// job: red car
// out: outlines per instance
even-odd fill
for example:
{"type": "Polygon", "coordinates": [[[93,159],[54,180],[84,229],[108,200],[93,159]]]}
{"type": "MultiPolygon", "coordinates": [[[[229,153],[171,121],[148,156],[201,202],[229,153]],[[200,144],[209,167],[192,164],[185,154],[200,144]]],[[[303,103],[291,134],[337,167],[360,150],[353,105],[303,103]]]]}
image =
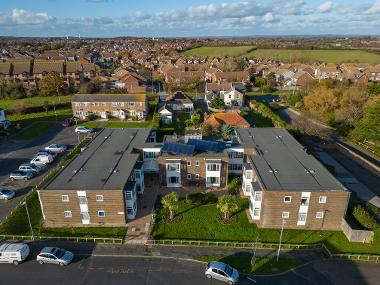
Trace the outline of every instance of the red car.
{"type": "Polygon", "coordinates": [[[75,125],[75,119],[73,118],[67,118],[69,119],[65,119],[62,123],[62,126],[65,127],[67,127],[75,125]]]}

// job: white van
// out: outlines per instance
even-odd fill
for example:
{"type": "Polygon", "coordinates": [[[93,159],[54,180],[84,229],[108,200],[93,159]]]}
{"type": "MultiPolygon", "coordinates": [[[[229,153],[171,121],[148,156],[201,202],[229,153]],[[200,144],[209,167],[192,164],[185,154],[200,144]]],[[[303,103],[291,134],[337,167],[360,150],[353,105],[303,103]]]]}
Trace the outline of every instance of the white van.
{"type": "Polygon", "coordinates": [[[17,243],[4,243],[0,245],[0,263],[12,263],[16,265],[17,265],[24,261],[28,256],[30,252],[29,246],[27,244],[17,243]]]}
{"type": "Polygon", "coordinates": [[[34,158],[34,159],[30,161],[30,163],[39,166],[45,166],[45,165],[50,163],[53,162],[53,157],[50,155],[40,155],[34,158]]]}

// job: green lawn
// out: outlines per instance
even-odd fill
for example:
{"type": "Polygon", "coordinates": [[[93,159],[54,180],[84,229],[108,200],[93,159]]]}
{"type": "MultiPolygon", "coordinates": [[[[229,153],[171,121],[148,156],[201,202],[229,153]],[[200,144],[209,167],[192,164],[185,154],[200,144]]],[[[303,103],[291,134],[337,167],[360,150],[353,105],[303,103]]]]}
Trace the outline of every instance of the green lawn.
{"type": "Polygon", "coordinates": [[[364,51],[356,50],[308,50],[286,49],[260,49],[249,52],[246,56],[248,57],[265,58],[274,60],[289,61],[300,61],[313,62],[318,61],[331,63],[354,62],[376,64],[380,63],[380,55],[364,51]]]}
{"type": "Polygon", "coordinates": [[[70,109],[58,109],[60,110],[45,112],[41,112],[28,114],[14,115],[9,115],[8,118],[11,122],[15,124],[19,124],[22,126],[26,126],[39,121],[56,121],[60,122],[64,120],[65,118],[72,117],[72,110],[70,109]]]}
{"type": "Polygon", "coordinates": [[[257,257],[256,262],[254,268],[252,265],[252,260],[253,254],[246,252],[243,252],[228,256],[222,255],[200,256],[195,256],[194,259],[206,262],[215,261],[220,261],[228,264],[236,269],[241,273],[250,274],[274,274],[286,271],[297,266],[301,264],[298,260],[294,259],[286,258],[280,258],[278,262],[275,258],[267,256],[257,257]]]}
{"type": "Polygon", "coordinates": [[[68,95],[67,96],[63,96],[57,97],[58,96],[44,97],[35,97],[20,99],[4,100],[0,100],[0,108],[6,109],[7,110],[11,110],[16,109],[20,106],[27,107],[31,107],[44,106],[44,102],[47,101],[51,104],[55,103],[55,104],[72,102],[71,101],[71,97],[73,96],[68,95]]]}
{"type": "Polygon", "coordinates": [[[232,56],[240,56],[245,54],[255,48],[254,46],[222,46],[218,47],[201,47],[188,50],[184,52],[183,51],[183,55],[192,56],[209,56],[213,57],[232,56]]]}
{"type": "MultiPolygon", "coordinates": [[[[200,206],[190,206],[182,201],[179,206],[179,212],[182,216],[181,220],[174,224],[168,224],[162,218],[167,210],[161,209],[158,214],[158,219],[153,231],[153,234],[156,239],[172,239],[197,240],[236,241],[252,242],[258,237],[261,242],[267,242],[276,243],[279,241],[280,229],[258,229],[256,225],[249,223],[245,210],[249,207],[248,199],[238,199],[240,209],[234,216],[234,222],[229,225],[224,225],[218,222],[217,218],[218,212],[216,205],[200,206]]],[[[375,230],[375,239],[374,244],[350,243],[342,232],[322,231],[296,230],[285,230],[283,236],[283,243],[304,244],[310,244],[323,242],[334,252],[363,253],[367,253],[380,254],[380,230],[375,230]]]]}
{"type": "Polygon", "coordinates": [[[29,140],[39,136],[49,129],[54,125],[55,125],[55,122],[36,122],[23,129],[12,138],[16,139],[25,140],[29,140]]]}
{"type": "Polygon", "coordinates": [[[82,122],[77,125],[82,126],[84,126],[90,128],[96,129],[100,127],[101,123],[102,122],[94,121],[84,121],[86,122],[82,122]]]}
{"type": "Polygon", "coordinates": [[[274,126],[271,119],[265,117],[259,113],[257,112],[252,111],[248,111],[248,112],[241,113],[242,116],[248,118],[250,122],[253,122],[254,126],[257,127],[274,127],[274,126]]]}

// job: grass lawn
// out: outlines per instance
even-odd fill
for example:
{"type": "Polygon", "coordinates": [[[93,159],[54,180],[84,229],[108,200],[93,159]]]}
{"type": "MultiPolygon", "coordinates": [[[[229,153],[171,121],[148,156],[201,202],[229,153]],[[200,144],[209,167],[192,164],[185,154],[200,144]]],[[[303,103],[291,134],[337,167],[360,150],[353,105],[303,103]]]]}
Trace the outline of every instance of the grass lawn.
{"type": "Polygon", "coordinates": [[[50,121],[48,122],[56,121],[60,122],[64,120],[65,118],[72,117],[72,110],[70,109],[60,109],[55,112],[54,111],[42,112],[27,114],[15,115],[9,115],[8,118],[11,122],[15,124],[19,124],[23,127],[39,121],[50,121]]]}
{"type": "Polygon", "coordinates": [[[308,62],[313,62],[318,61],[332,63],[353,62],[357,62],[374,64],[378,64],[380,61],[380,55],[364,51],[356,50],[308,50],[286,49],[258,49],[248,53],[246,56],[249,57],[264,58],[276,60],[287,61],[293,61],[302,60],[308,62]]]}
{"type": "Polygon", "coordinates": [[[102,122],[94,121],[84,121],[86,122],[82,122],[77,125],[82,126],[84,126],[89,128],[96,129],[100,127],[101,123],[102,122]]]}
{"type": "Polygon", "coordinates": [[[295,267],[301,264],[298,260],[294,259],[286,258],[280,258],[278,263],[275,258],[267,256],[259,257],[256,260],[254,268],[251,263],[253,255],[247,252],[240,253],[228,256],[222,255],[200,256],[193,257],[197,260],[208,262],[213,261],[220,261],[228,264],[236,269],[241,273],[250,274],[273,274],[283,272],[295,267]]]}
{"type": "Polygon", "coordinates": [[[150,127],[151,122],[150,121],[138,122],[133,122],[115,121],[109,121],[105,123],[105,127],[108,128],[146,128],[150,127]]]}
{"type": "Polygon", "coordinates": [[[184,52],[183,51],[183,55],[190,56],[209,56],[213,57],[230,56],[240,56],[245,54],[255,48],[254,46],[222,46],[218,47],[200,47],[188,50],[184,52]]]}
{"type": "Polygon", "coordinates": [[[27,140],[32,139],[42,134],[49,129],[54,125],[55,125],[55,122],[36,122],[23,129],[13,137],[14,139],[27,140]]]}
{"type": "Polygon", "coordinates": [[[259,113],[251,110],[252,111],[245,112],[243,113],[242,111],[241,115],[246,118],[249,122],[253,123],[255,127],[274,127],[274,126],[271,119],[265,117],[259,113]]]}
{"type": "MultiPolygon", "coordinates": [[[[258,229],[256,225],[249,223],[245,210],[248,209],[249,203],[247,199],[238,198],[239,210],[234,216],[234,222],[229,225],[224,225],[218,222],[217,217],[219,213],[216,205],[200,206],[189,206],[182,199],[177,212],[183,216],[181,220],[174,224],[166,223],[163,218],[166,213],[165,209],[160,210],[157,217],[157,221],[153,230],[153,236],[157,239],[207,240],[222,241],[237,241],[252,242],[258,237],[261,242],[278,243],[280,235],[280,229],[258,229]]],[[[342,232],[324,231],[296,230],[285,230],[283,234],[283,243],[304,244],[310,244],[324,242],[333,252],[362,253],[380,254],[380,229],[375,231],[375,239],[373,244],[350,243],[342,232]]]]}
{"type": "Polygon", "coordinates": [[[56,97],[58,96],[44,97],[35,97],[20,99],[0,100],[0,108],[7,109],[5,110],[10,110],[17,109],[17,107],[21,105],[25,107],[31,107],[44,106],[44,102],[47,101],[51,104],[55,103],[55,104],[72,102],[71,101],[71,95],[66,95],[68,96],[64,96],[56,97]]]}

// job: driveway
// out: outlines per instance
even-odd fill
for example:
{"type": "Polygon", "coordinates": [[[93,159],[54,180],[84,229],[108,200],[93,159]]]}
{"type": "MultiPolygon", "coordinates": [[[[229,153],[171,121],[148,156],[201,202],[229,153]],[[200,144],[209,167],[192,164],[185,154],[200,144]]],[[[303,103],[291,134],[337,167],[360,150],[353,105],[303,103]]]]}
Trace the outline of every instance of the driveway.
{"type": "MultiPolygon", "coordinates": [[[[16,198],[9,201],[0,200],[0,221],[1,223],[10,212],[19,202],[42,178],[44,174],[40,175],[29,181],[17,181],[11,182],[9,179],[9,174],[18,168],[20,164],[30,161],[38,151],[43,149],[46,146],[52,143],[58,143],[67,145],[71,147],[77,144],[78,140],[77,136],[74,132],[73,128],[64,128],[57,125],[56,127],[50,128],[47,132],[33,140],[28,141],[5,140],[0,142],[0,187],[6,188],[16,191],[16,198]]],[[[44,173],[48,170],[49,166],[44,169],[44,173]]]]}

